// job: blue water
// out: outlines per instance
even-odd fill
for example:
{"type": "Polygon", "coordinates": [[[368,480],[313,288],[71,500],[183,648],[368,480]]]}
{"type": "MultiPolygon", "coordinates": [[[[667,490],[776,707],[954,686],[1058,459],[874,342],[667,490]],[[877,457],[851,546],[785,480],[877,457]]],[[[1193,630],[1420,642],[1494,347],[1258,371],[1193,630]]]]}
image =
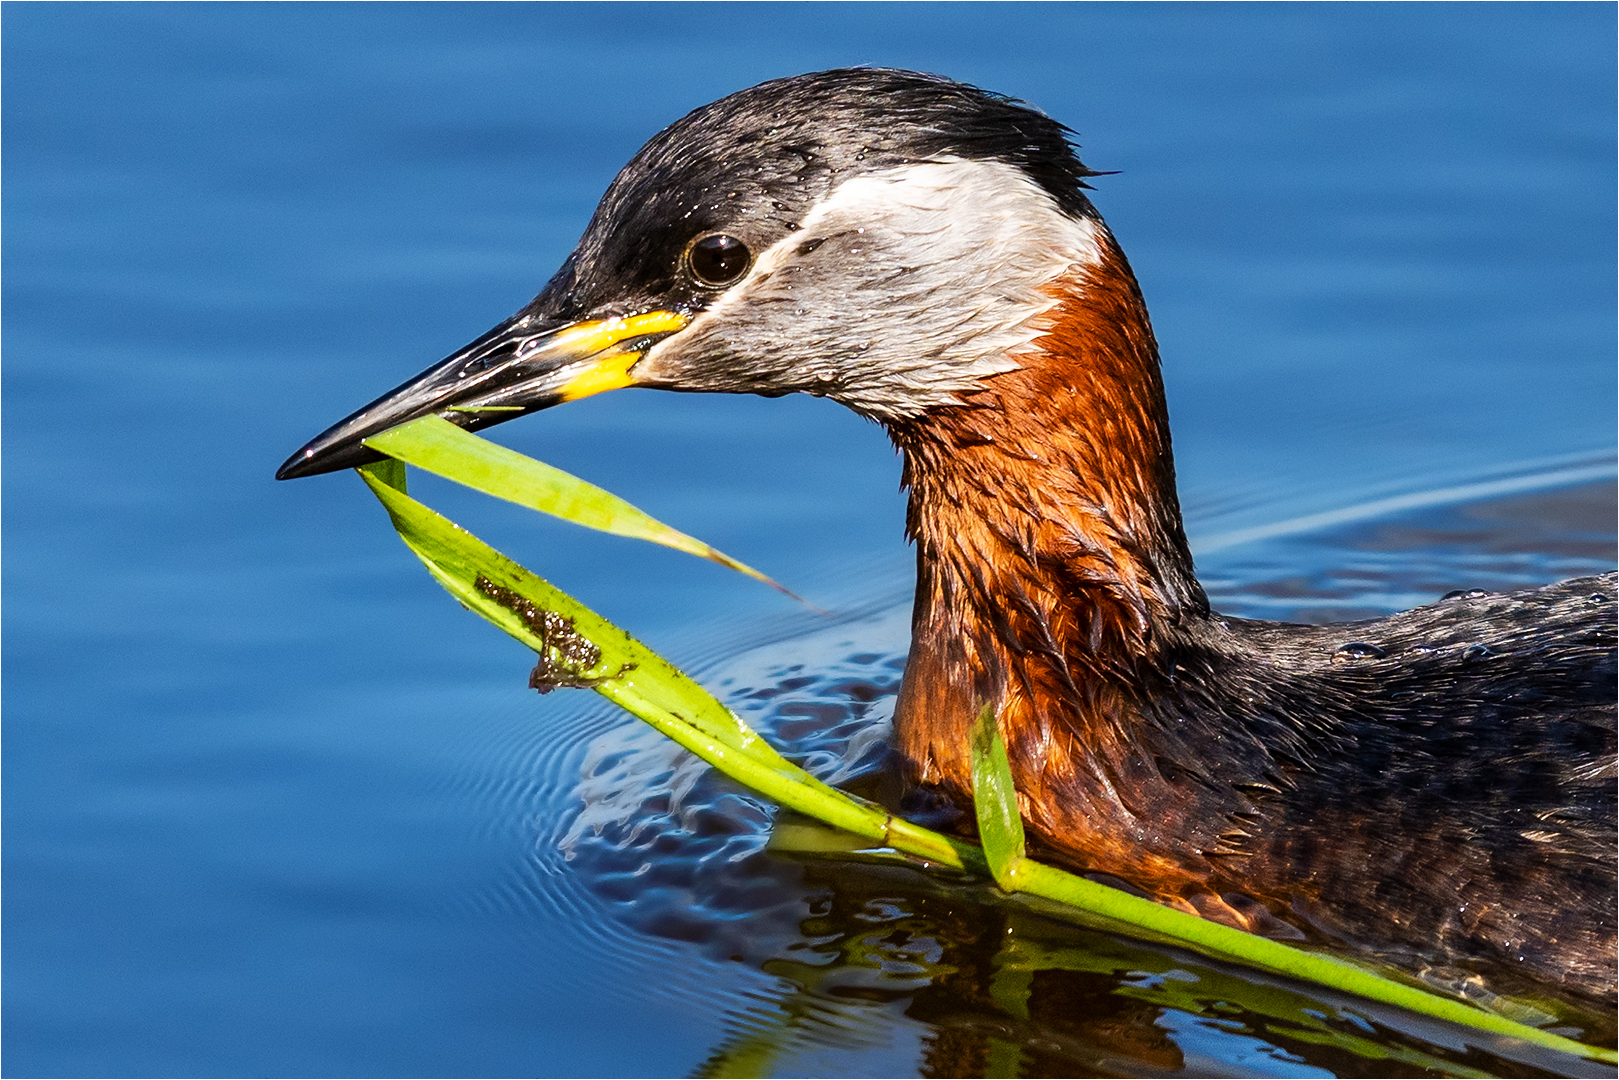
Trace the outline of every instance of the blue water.
{"type": "MultiPolygon", "coordinates": [[[[925,1007],[937,964],[863,1013],[825,1013],[806,978],[772,965],[781,919],[739,911],[726,938],[765,943],[733,960],[707,937],[627,919],[558,845],[587,802],[580,775],[596,741],[629,737],[587,694],[525,691],[528,653],[458,609],[406,553],[353,476],[273,484],[274,467],[309,436],[516,310],[566,256],[602,189],[643,140],[688,109],[768,77],[859,62],[929,69],[1028,99],[1077,130],[1105,214],[1141,278],[1164,353],[1183,499],[1210,589],[1227,610],[1278,617],[1346,618],[1420,602],[1451,586],[1529,584],[1613,566],[1615,203],[1614,9],[1611,5],[1369,6],[8,6],[0,12],[4,158],[4,1065],[11,1075],[675,1075],[723,1060],[809,996],[819,1003],[771,1059],[782,1073],[913,1074],[951,1022],[925,1007]]],[[[499,429],[498,439],[589,478],[849,616],[863,648],[901,654],[908,571],[896,459],[879,430],[821,400],[673,396],[640,391],[595,398],[499,429]]],[[[661,549],[582,532],[425,482],[428,500],[672,656],[741,685],[780,670],[812,617],[754,583],[661,549]]],[[[1153,1019],[1188,1073],[1305,1070],[1305,1054],[1165,1000],[1153,1019]]],[[[857,656],[823,635],[801,639],[811,667],[857,656]]],[[[1175,1070],[1114,1048],[1096,1070],[1175,1070]]]]}

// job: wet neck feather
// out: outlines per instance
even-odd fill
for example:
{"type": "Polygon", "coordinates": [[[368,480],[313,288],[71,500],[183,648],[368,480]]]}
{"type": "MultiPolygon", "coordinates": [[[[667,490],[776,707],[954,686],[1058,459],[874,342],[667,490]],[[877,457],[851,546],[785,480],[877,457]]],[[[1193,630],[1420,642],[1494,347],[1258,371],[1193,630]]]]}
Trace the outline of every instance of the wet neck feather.
{"type": "Polygon", "coordinates": [[[1056,305],[1040,317],[1042,332],[1015,370],[992,376],[965,402],[890,429],[905,458],[904,481],[911,491],[907,531],[918,546],[918,585],[911,657],[896,718],[896,743],[920,779],[964,794],[969,790],[966,727],[983,703],[997,705],[1032,821],[1039,822],[1044,791],[1092,821],[1127,813],[1113,762],[1131,758],[1141,704],[1171,669],[1179,629],[1209,613],[1183,533],[1175,487],[1168,424],[1156,347],[1138,287],[1124,257],[1104,230],[1099,261],[1053,283],[1056,305]]]}

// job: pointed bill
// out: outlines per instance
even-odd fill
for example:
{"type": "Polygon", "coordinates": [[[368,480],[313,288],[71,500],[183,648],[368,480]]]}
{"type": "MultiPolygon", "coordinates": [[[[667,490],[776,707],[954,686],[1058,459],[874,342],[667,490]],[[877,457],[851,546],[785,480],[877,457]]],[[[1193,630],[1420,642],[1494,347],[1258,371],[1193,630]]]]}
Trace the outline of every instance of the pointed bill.
{"type": "Polygon", "coordinates": [[[366,439],[414,419],[436,415],[464,429],[474,430],[557,404],[636,384],[631,369],[651,345],[686,326],[687,316],[672,311],[656,310],[625,317],[558,323],[528,313],[514,317],[411,380],[335,424],[291,456],[277,471],[277,480],[305,477],[375,462],[382,456],[364,444],[366,439]]]}

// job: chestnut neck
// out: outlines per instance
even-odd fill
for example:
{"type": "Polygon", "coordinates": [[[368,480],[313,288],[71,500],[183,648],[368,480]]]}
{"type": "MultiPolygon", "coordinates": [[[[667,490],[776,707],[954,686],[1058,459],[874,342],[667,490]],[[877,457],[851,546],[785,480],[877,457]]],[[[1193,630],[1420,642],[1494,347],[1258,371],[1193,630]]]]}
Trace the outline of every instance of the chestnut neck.
{"type": "Polygon", "coordinates": [[[1057,304],[1040,319],[1041,335],[1018,357],[1019,369],[988,378],[966,402],[889,428],[905,459],[903,484],[911,491],[906,531],[916,544],[928,596],[919,590],[918,603],[934,602],[994,630],[1001,646],[1020,656],[1048,654],[1102,670],[1130,668],[1156,651],[1159,628],[1208,611],[1183,530],[1175,482],[1168,419],[1157,349],[1140,290],[1124,256],[1104,229],[1100,231],[1101,260],[1052,284],[1057,304]]]}

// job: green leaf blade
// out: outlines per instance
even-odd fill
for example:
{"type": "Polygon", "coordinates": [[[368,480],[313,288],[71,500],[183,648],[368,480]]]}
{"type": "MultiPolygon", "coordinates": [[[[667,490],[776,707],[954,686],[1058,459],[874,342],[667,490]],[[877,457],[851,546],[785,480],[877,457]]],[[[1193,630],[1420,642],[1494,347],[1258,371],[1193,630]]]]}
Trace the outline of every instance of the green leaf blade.
{"type": "Polygon", "coordinates": [[[793,595],[769,577],[705,543],[655,519],[628,502],[578,477],[472,434],[436,415],[427,415],[365,439],[365,445],[392,458],[489,495],[599,531],[658,544],[712,561],[793,595]]]}
{"type": "Polygon", "coordinates": [[[983,852],[996,883],[1006,891],[1016,891],[1025,861],[1025,837],[1017,795],[994,707],[985,704],[973,725],[971,739],[971,765],[974,805],[983,852]]]}

